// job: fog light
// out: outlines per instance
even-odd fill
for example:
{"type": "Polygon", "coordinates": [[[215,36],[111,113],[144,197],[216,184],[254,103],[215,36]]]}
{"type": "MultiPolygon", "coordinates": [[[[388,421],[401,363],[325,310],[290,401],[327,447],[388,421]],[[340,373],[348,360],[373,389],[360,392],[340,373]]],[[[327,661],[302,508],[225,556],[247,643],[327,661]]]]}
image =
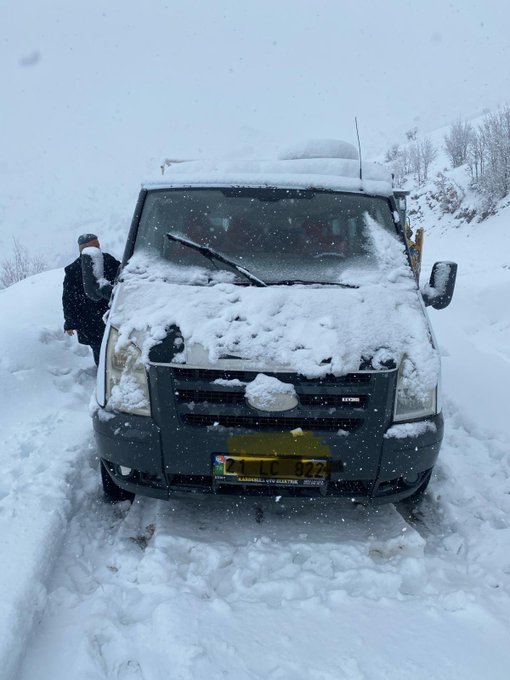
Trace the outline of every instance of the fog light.
{"type": "Polygon", "coordinates": [[[404,483],[409,486],[412,486],[417,483],[420,477],[420,473],[416,473],[414,474],[410,474],[406,476],[403,480],[404,483]]]}
{"type": "Polygon", "coordinates": [[[121,475],[124,476],[128,476],[131,474],[132,470],[131,468],[123,466],[119,466],[119,470],[121,475]]]}

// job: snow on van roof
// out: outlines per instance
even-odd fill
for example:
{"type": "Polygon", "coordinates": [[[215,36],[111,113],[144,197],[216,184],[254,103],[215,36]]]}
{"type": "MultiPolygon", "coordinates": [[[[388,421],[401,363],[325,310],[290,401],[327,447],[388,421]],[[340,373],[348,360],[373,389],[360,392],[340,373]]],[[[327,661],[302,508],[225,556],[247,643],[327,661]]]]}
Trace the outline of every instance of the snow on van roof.
{"type": "Polygon", "coordinates": [[[387,196],[393,193],[391,171],[376,162],[363,162],[363,180],[359,178],[359,161],[353,158],[354,147],[344,142],[337,142],[337,146],[332,148],[332,140],[323,140],[323,146],[306,144],[283,152],[279,160],[245,161],[190,161],[170,164],[170,168],[163,176],[144,183],[143,187],[149,189],[179,187],[231,186],[271,187],[306,189],[316,188],[320,189],[363,193],[387,196]],[[337,153],[337,157],[319,157],[314,154],[337,153]]]}
{"type": "Polygon", "coordinates": [[[358,151],[355,146],[345,141],[332,139],[321,139],[317,140],[311,140],[299,143],[283,149],[278,153],[278,160],[288,160],[314,158],[338,158],[355,160],[359,159],[358,151]]]}

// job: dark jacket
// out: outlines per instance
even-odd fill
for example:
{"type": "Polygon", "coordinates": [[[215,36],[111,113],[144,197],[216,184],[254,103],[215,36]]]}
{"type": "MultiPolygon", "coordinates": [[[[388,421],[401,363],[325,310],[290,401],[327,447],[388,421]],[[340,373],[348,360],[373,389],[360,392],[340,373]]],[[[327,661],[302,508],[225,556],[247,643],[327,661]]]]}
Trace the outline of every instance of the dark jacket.
{"type": "MultiPolygon", "coordinates": [[[[108,308],[109,303],[106,299],[96,302],[87,297],[84,291],[82,280],[81,257],[79,257],[65,268],[65,274],[62,299],[64,315],[64,330],[76,330],[78,334],[78,341],[82,344],[97,344],[101,342],[105,326],[102,318],[108,308]]],[[[104,277],[112,283],[115,279],[120,263],[112,256],[107,253],[103,253],[104,259],[104,277]]]]}

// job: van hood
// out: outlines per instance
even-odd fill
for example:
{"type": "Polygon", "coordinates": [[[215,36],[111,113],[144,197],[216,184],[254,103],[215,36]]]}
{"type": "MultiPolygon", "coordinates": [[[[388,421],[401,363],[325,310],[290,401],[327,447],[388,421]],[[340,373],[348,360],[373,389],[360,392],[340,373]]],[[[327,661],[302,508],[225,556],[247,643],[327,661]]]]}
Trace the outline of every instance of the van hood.
{"type": "Polygon", "coordinates": [[[168,335],[182,337],[180,351],[166,355],[163,362],[185,364],[193,367],[266,372],[284,371],[295,372],[311,378],[331,374],[339,376],[368,367],[372,370],[387,370],[390,365],[398,368],[405,354],[413,368],[413,377],[424,391],[438,384],[439,356],[432,343],[427,319],[415,284],[410,275],[381,274],[378,281],[374,276],[361,278],[355,289],[331,285],[315,286],[307,285],[248,287],[223,282],[205,286],[168,282],[153,269],[130,263],[123,273],[123,280],[116,288],[109,321],[120,331],[119,344],[135,341],[140,348],[144,362],[152,360],[151,350],[165,341],[168,335]]]}

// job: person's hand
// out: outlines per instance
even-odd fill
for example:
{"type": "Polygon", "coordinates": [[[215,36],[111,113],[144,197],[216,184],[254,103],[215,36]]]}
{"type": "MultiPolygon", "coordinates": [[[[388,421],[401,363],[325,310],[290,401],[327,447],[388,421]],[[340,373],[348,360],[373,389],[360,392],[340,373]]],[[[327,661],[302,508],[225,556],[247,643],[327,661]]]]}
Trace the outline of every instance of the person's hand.
{"type": "Polygon", "coordinates": [[[76,330],[69,329],[65,331],[67,335],[72,336],[74,335],[75,331],[76,330]]]}

